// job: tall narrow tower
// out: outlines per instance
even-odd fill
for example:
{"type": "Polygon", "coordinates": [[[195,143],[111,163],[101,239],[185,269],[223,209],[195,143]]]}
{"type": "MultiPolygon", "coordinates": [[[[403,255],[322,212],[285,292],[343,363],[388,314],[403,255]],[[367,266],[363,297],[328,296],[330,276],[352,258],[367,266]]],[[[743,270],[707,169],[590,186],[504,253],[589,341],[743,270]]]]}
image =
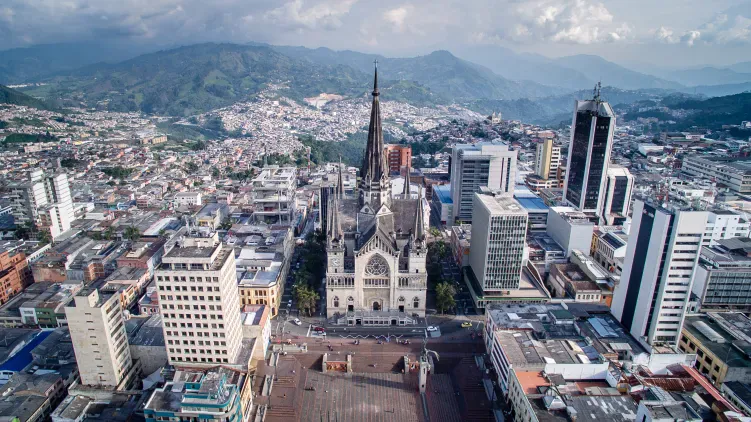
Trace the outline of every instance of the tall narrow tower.
{"type": "Polygon", "coordinates": [[[601,211],[612,147],[615,124],[615,114],[609,104],[601,100],[598,85],[591,100],[576,101],[572,124],[566,177],[563,194],[564,200],[572,206],[581,211],[599,214],[601,211]]]}
{"type": "Polygon", "coordinates": [[[375,211],[383,204],[389,204],[390,198],[390,192],[387,165],[384,155],[384,146],[380,110],[377,69],[377,59],[376,62],[373,93],[373,97],[366,149],[361,173],[360,194],[360,206],[367,204],[375,211]]]}

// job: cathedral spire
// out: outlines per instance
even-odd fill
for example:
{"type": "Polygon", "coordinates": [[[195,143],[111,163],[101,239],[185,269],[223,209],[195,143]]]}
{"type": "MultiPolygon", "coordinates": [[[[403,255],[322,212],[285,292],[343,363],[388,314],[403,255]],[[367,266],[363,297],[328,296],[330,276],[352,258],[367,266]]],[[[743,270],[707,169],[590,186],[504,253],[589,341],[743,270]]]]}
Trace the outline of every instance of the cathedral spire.
{"type": "Polygon", "coordinates": [[[339,197],[338,193],[334,193],[333,197],[328,209],[329,219],[329,230],[328,237],[329,241],[332,246],[339,246],[343,238],[343,234],[341,224],[339,217],[339,197]]]}
{"type": "Polygon", "coordinates": [[[367,192],[386,190],[387,177],[384,155],[384,145],[380,110],[379,95],[377,73],[377,60],[375,70],[372,106],[365,155],[363,160],[362,177],[362,189],[367,192]]]}
{"type": "Polygon", "coordinates": [[[425,241],[424,218],[424,214],[422,192],[422,188],[423,187],[419,186],[418,191],[418,201],[416,209],[415,218],[415,222],[413,232],[415,242],[416,241],[425,241]]]}
{"type": "Polygon", "coordinates": [[[403,198],[407,199],[408,198],[410,197],[410,171],[411,163],[408,161],[406,168],[405,180],[404,185],[403,194],[403,198]]]}
{"type": "Polygon", "coordinates": [[[344,188],[342,164],[341,153],[339,157],[338,180],[337,181],[336,193],[341,196],[345,195],[344,194],[344,188]]]}

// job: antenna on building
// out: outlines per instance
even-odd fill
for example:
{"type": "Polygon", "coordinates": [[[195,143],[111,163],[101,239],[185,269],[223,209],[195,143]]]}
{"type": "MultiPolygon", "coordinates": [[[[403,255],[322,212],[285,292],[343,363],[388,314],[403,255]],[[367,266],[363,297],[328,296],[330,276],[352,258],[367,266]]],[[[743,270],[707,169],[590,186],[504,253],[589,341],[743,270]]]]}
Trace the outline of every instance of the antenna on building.
{"type": "Polygon", "coordinates": [[[598,103],[601,102],[601,81],[597,81],[599,82],[595,85],[593,92],[593,100],[598,103]]]}

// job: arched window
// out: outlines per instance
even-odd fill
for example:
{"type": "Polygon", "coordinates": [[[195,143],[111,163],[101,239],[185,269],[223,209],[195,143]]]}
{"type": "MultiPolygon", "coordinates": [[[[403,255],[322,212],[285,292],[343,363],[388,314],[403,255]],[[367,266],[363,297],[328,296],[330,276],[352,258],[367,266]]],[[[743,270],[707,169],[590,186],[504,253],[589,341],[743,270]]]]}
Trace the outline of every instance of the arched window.
{"type": "Polygon", "coordinates": [[[354,302],[354,298],[351,296],[350,295],[347,299],[348,304],[349,303],[353,303],[354,302]]]}
{"type": "Polygon", "coordinates": [[[420,299],[418,297],[414,297],[413,300],[413,306],[415,309],[419,308],[420,303],[420,299]]]}
{"type": "Polygon", "coordinates": [[[407,300],[402,296],[401,295],[398,299],[398,302],[404,302],[407,300]]]}
{"type": "Polygon", "coordinates": [[[339,300],[338,296],[333,298],[333,307],[338,308],[339,306],[339,300]]]}

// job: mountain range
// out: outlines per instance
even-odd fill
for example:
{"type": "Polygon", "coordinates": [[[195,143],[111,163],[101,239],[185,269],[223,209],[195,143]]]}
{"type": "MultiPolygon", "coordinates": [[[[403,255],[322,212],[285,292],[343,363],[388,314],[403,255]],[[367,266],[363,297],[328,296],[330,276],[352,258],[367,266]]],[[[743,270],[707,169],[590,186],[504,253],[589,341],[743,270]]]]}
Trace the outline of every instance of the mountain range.
{"type": "Polygon", "coordinates": [[[703,96],[731,95],[751,90],[751,61],[721,68],[709,66],[692,69],[664,69],[646,66],[623,66],[593,55],[579,55],[555,58],[517,52],[499,47],[476,47],[463,50],[458,57],[444,49],[417,57],[393,58],[344,50],[269,45],[253,43],[247,45],[206,43],[174,48],[143,54],[133,49],[121,48],[105,49],[74,45],[46,46],[0,51],[0,83],[41,82],[45,85],[19,88],[29,95],[48,100],[64,100],[62,104],[82,104],[118,111],[132,111],[183,116],[207,111],[250,98],[271,84],[281,85],[280,93],[296,100],[326,92],[354,97],[368,94],[372,80],[373,62],[377,60],[384,98],[409,102],[416,105],[460,103],[482,112],[499,110],[508,116],[528,120],[555,119],[563,105],[568,111],[573,98],[586,98],[597,81],[613,88],[603,91],[624,103],[679,93],[703,96]]]}

